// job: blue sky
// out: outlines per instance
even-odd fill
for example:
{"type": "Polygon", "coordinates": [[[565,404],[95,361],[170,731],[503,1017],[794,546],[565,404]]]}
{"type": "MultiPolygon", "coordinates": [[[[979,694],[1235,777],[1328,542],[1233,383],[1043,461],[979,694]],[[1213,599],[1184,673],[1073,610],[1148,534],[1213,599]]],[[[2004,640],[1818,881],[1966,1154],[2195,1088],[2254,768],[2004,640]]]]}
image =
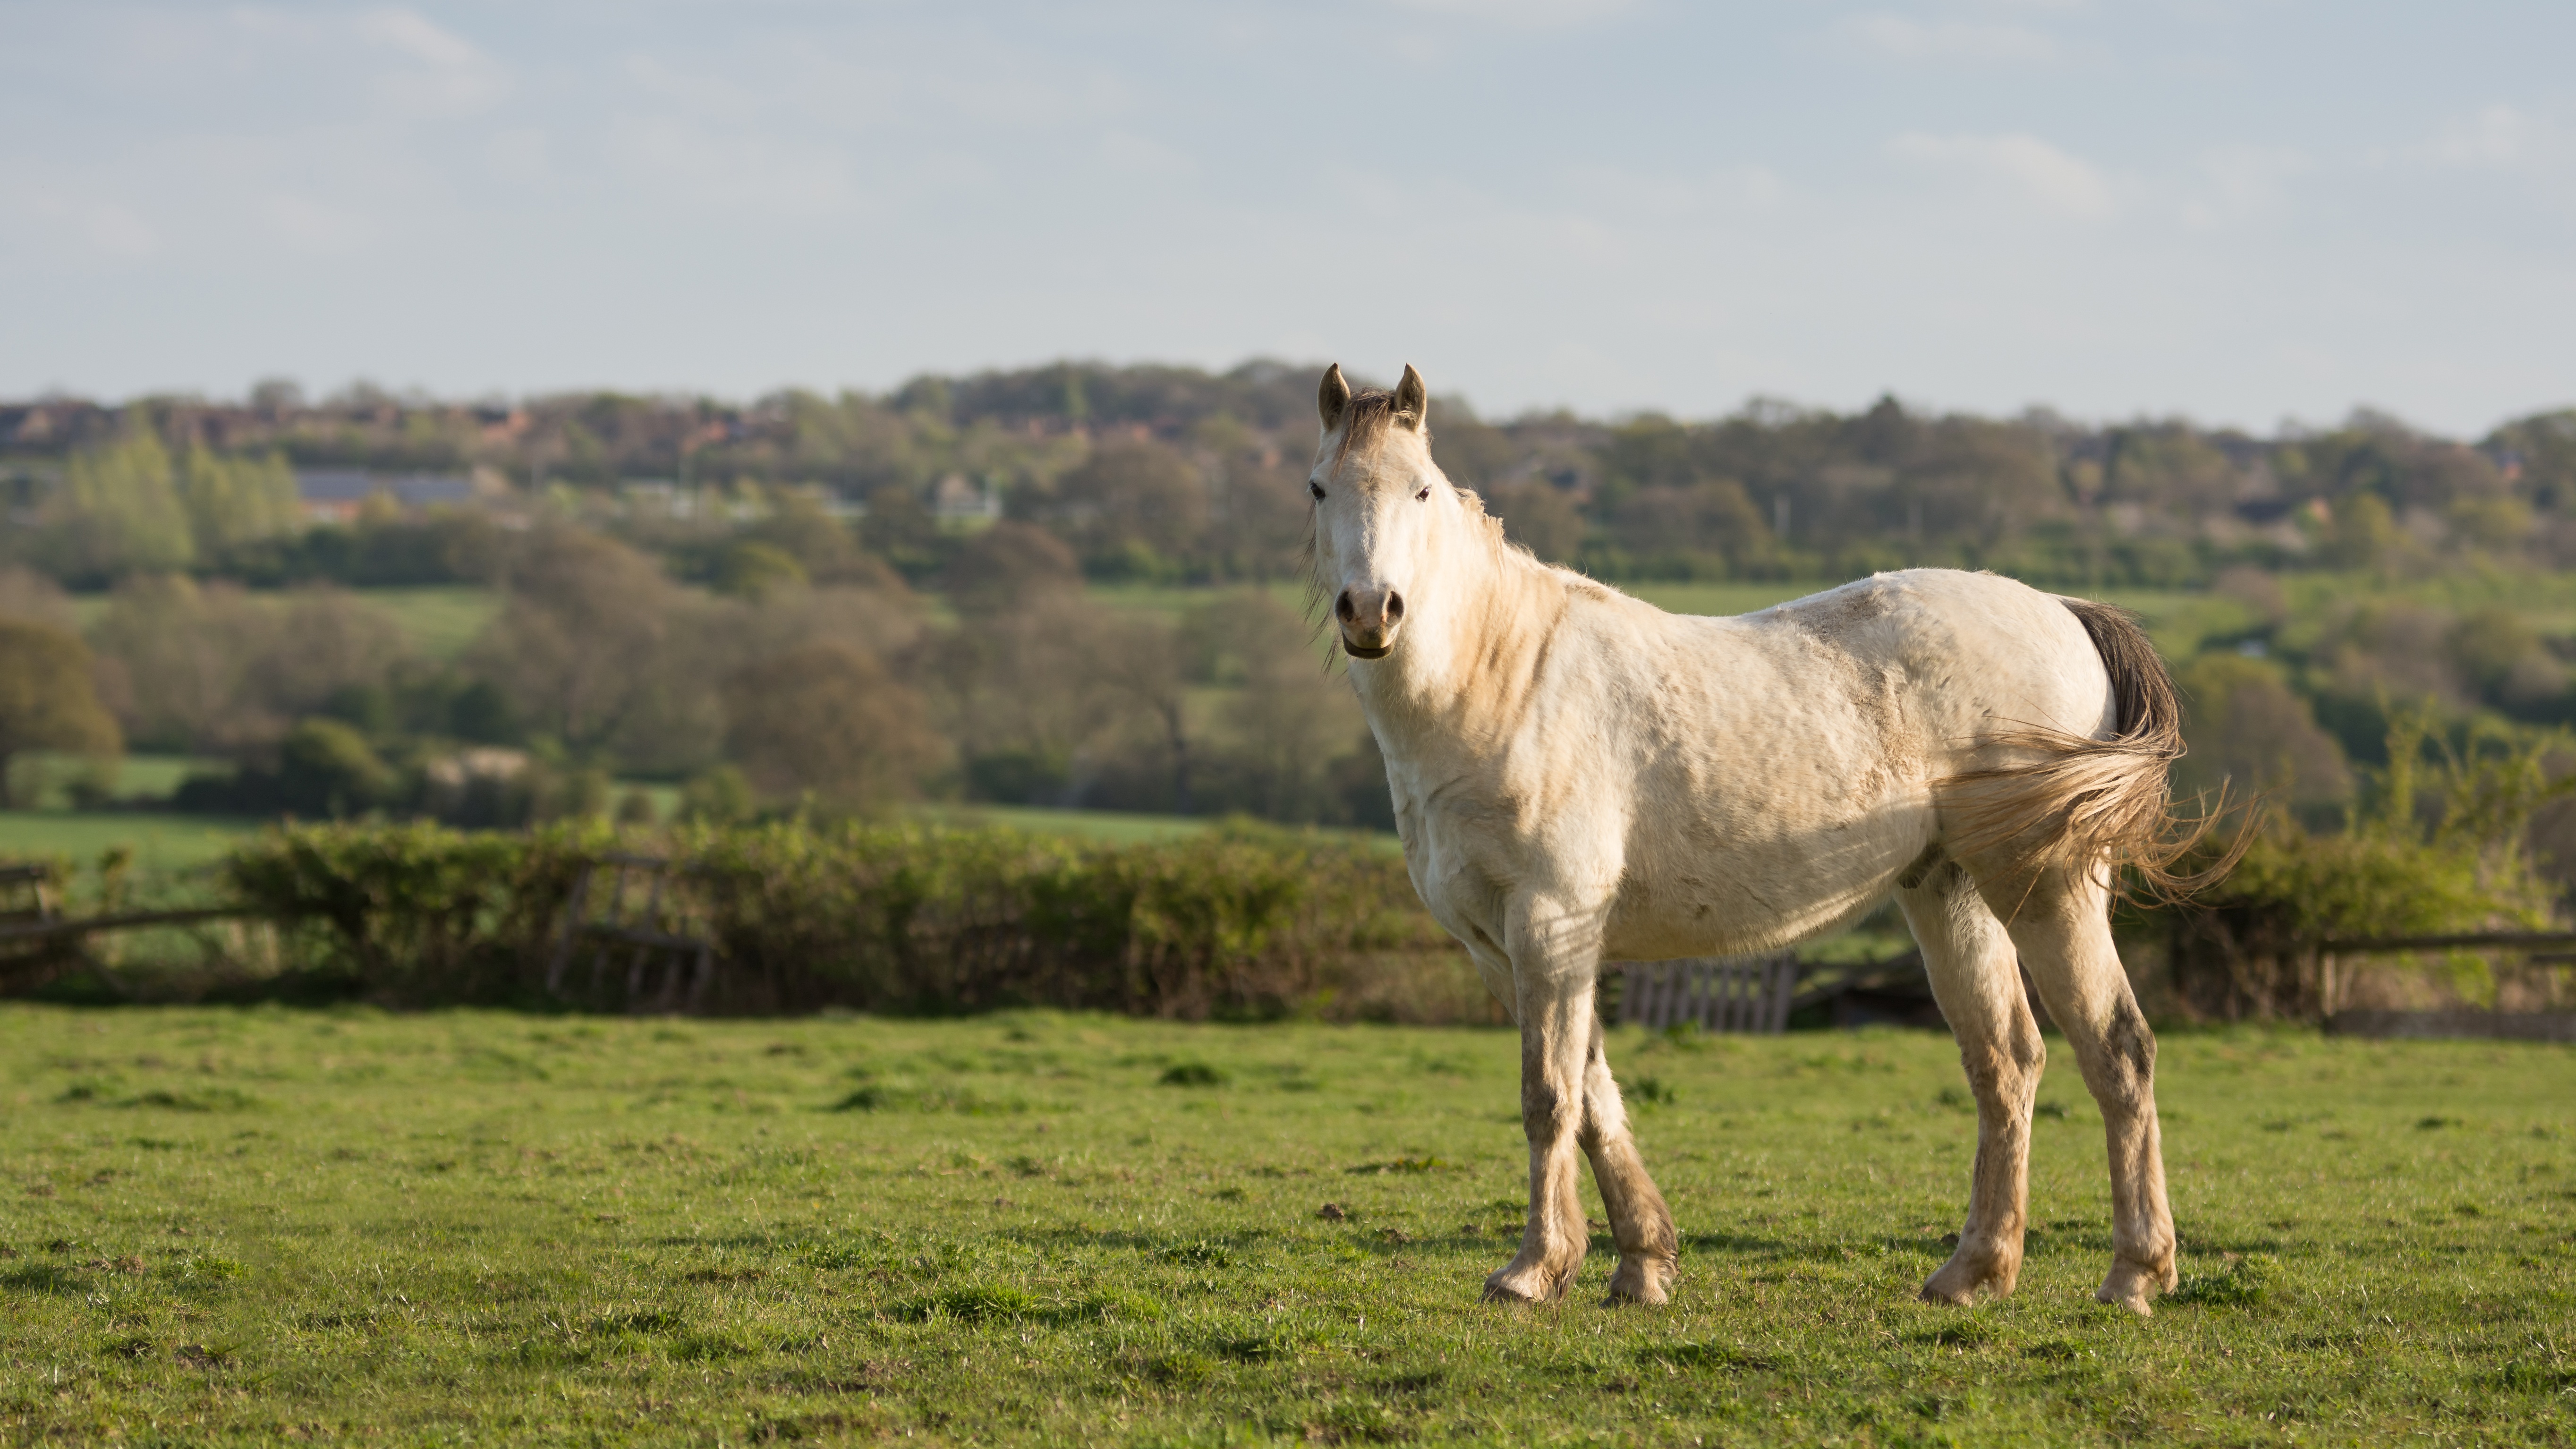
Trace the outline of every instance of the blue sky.
{"type": "Polygon", "coordinates": [[[1339,361],[1383,377],[1408,360],[1491,414],[1538,405],[1716,415],[1756,395],[1848,407],[1878,395],[2004,414],[2037,402],[2088,419],[2174,413],[2267,430],[2286,417],[2327,423],[2359,403],[2462,434],[2576,394],[2576,6],[2067,0],[1672,5],[1645,0],[1309,0],[1298,4],[498,3],[175,5],[5,0],[0,65],[0,392],[240,391],[275,374],[324,390],[356,377],[459,395],[605,385],[751,396],[778,386],[885,388],[912,374],[1088,357],[1227,365],[1250,355],[1339,361]]]}

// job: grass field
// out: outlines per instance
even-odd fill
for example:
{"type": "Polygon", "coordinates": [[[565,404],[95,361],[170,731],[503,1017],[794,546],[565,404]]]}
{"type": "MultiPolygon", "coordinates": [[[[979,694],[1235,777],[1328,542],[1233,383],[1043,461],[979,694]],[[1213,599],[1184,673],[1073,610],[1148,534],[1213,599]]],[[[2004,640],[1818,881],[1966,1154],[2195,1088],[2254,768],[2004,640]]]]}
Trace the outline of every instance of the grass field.
{"type": "Polygon", "coordinates": [[[705,1022],[191,1009],[94,1011],[1,1007],[0,1434],[11,1442],[737,1443],[905,1438],[946,1443],[1558,1442],[1688,1444],[2535,1443],[2576,1438],[2576,1052],[2534,1045],[2362,1043],[2247,1033],[2170,1036],[2162,1073],[2185,1291],[2144,1322],[2089,1301],[2108,1252],[2099,1120],[2062,1064],[2040,1093],[2032,1250],[2017,1297],[1961,1311],[1911,1301],[1958,1221],[1973,1133],[1946,1038],[1887,1034],[1613,1042],[1686,1246],[1672,1307],[1605,1310],[1606,1240],[1566,1305],[1514,1311],[1476,1301],[1517,1231],[1523,1180],[1509,1034],[1296,1025],[1205,1027],[1035,1014],[956,1021],[705,1022]]]}
{"type": "Polygon", "coordinates": [[[356,597],[391,618],[414,648],[433,659],[448,660],[460,653],[499,611],[501,600],[497,591],[472,586],[366,589],[356,597]]]}
{"type": "MultiPolygon", "coordinates": [[[[352,590],[353,597],[389,618],[414,648],[430,658],[444,660],[456,656],[500,610],[501,598],[496,590],[468,585],[352,590]]],[[[76,596],[73,601],[74,618],[84,630],[110,606],[113,597],[103,592],[76,596]]]]}
{"type": "Polygon", "coordinates": [[[119,845],[132,849],[139,870],[164,874],[203,866],[218,857],[238,834],[257,828],[259,822],[212,816],[131,812],[0,811],[0,858],[63,855],[85,867],[94,864],[102,852],[119,845]]]}

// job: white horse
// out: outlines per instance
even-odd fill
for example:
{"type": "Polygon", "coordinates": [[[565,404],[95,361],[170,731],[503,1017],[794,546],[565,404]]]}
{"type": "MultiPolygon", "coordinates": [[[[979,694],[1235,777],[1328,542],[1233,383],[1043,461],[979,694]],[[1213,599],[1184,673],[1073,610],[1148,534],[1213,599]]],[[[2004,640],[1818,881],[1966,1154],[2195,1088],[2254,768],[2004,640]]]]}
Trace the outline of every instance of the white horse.
{"type": "Polygon", "coordinates": [[[1512,547],[1474,494],[1450,484],[1431,459],[1424,382],[1409,365],[1396,392],[1353,392],[1336,365],[1320,384],[1321,445],[1310,477],[1314,578],[1331,607],[1353,684],[1384,755],[1411,882],[1519,1023],[1531,1206],[1519,1253],[1485,1282],[1489,1299],[1545,1302],[1568,1290],[1588,1250],[1576,1155],[1589,1157],[1620,1254],[1611,1301],[1664,1302],[1678,1247],[1671,1216],[1638,1155],[1603,1049],[1593,998],[1601,961],[1766,951],[1834,930],[1894,894],[1919,944],[1978,1101],[1979,1133],[1970,1204],[1955,1252],[1921,1289],[1924,1299],[1957,1304],[2013,1289],[2023,1253],[2029,1125],[2045,1052],[2016,969],[2016,957],[2072,1046],[2104,1117],[2113,1190],[2115,1259],[2096,1296],[2143,1314],[2176,1274],[2152,1083],[2155,1047],[2117,956],[2106,918],[2113,868],[2126,861],[2168,881],[2166,770],[2181,751],[2175,695],[2148,641],[2122,613],[1985,574],[1929,569],[1886,574],[1739,618],[1674,616],[1512,547]]]}

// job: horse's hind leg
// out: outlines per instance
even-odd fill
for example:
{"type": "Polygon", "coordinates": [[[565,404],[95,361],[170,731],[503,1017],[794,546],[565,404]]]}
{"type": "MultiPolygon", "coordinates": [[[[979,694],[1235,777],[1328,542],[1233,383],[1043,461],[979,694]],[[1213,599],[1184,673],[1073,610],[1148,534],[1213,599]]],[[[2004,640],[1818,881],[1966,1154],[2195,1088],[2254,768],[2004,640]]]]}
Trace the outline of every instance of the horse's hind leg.
{"type": "Polygon", "coordinates": [[[1608,1301],[1664,1304],[1677,1255],[1677,1237],[1667,1205],[1646,1171],[1629,1127],[1621,1098],[1602,1048],[1602,1032],[1596,1017],[1592,1030],[1584,1080],[1584,1120],[1578,1136],[1600,1191],[1621,1258],[1608,1290],[1608,1301]]]}
{"type": "Polygon", "coordinates": [[[2153,1084],[2155,1044],[2118,957],[2107,920],[2108,887],[2100,880],[2071,878],[2060,873],[2035,888],[2009,928],[2043,1002],[2075,1051],[2087,1084],[2104,1117],[2112,1190],[2115,1260],[2096,1297],[2146,1315],[2155,1294],[2175,1285],[2176,1238],[2167,1197],[2153,1084]]]}
{"type": "Polygon", "coordinates": [[[1958,1041],[1978,1111],[1978,1141],[1969,1207],[1954,1254],[1921,1287],[1925,1301],[1967,1304],[1981,1288],[2003,1296],[2014,1288],[2022,1258],[2027,1208],[2027,1165],[2033,1100],[2046,1053],[2021,988],[2012,941],[1962,869],[1944,860],[1897,897],[1924,956],[1933,992],[1958,1041]]]}

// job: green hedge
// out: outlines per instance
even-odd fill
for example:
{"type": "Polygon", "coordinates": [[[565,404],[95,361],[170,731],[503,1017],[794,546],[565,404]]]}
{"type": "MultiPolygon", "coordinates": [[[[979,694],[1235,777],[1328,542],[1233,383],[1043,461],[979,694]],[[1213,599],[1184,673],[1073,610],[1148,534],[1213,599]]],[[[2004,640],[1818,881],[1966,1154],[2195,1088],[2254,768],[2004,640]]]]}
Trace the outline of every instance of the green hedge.
{"type": "MultiPolygon", "coordinates": [[[[2172,982],[2184,1006],[2197,1017],[2232,1020],[2249,1017],[2314,1019],[2337,1008],[2337,966],[2321,948],[2328,941],[2551,929],[2559,891],[2537,869],[2526,838],[2533,814],[2545,803],[2576,789],[2576,777],[2551,778],[2545,758],[2562,736],[2493,730],[2455,749],[2434,741],[2422,712],[2399,710],[2388,735],[2389,767],[2375,778],[2368,803],[2337,834],[2316,834],[2276,815],[2249,822],[2256,834],[2234,870],[2184,908],[2164,911],[2172,982]]],[[[2471,999],[2492,991],[2489,968],[2482,957],[2454,952],[2437,958],[2454,986],[2471,999]]],[[[2204,845],[2203,860],[2216,859],[2229,842],[2214,838],[2204,845]]],[[[2403,965],[2415,958],[2377,956],[2367,965],[2403,965]]]]}
{"type": "MultiPolygon", "coordinates": [[[[783,823],[748,827],[679,828],[645,845],[601,825],[560,826],[524,834],[464,833],[430,825],[314,825],[276,829],[237,846],[225,865],[230,888],[253,910],[290,922],[294,965],[392,1004],[547,1002],[600,1009],[962,1011],[1029,1004],[1181,1017],[1277,1014],[1330,1002],[1391,957],[1458,955],[1416,901],[1399,859],[1361,842],[1246,827],[1158,844],[1110,846],[1003,830],[783,823]],[[711,939],[717,951],[705,979],[680,955],[564,938],[561,928],[575,884],[587,863],[642,848],[676,862],[650,929],[711,939]]],[[[603,880],[583,915],[599,918],[603,880]]]]}

